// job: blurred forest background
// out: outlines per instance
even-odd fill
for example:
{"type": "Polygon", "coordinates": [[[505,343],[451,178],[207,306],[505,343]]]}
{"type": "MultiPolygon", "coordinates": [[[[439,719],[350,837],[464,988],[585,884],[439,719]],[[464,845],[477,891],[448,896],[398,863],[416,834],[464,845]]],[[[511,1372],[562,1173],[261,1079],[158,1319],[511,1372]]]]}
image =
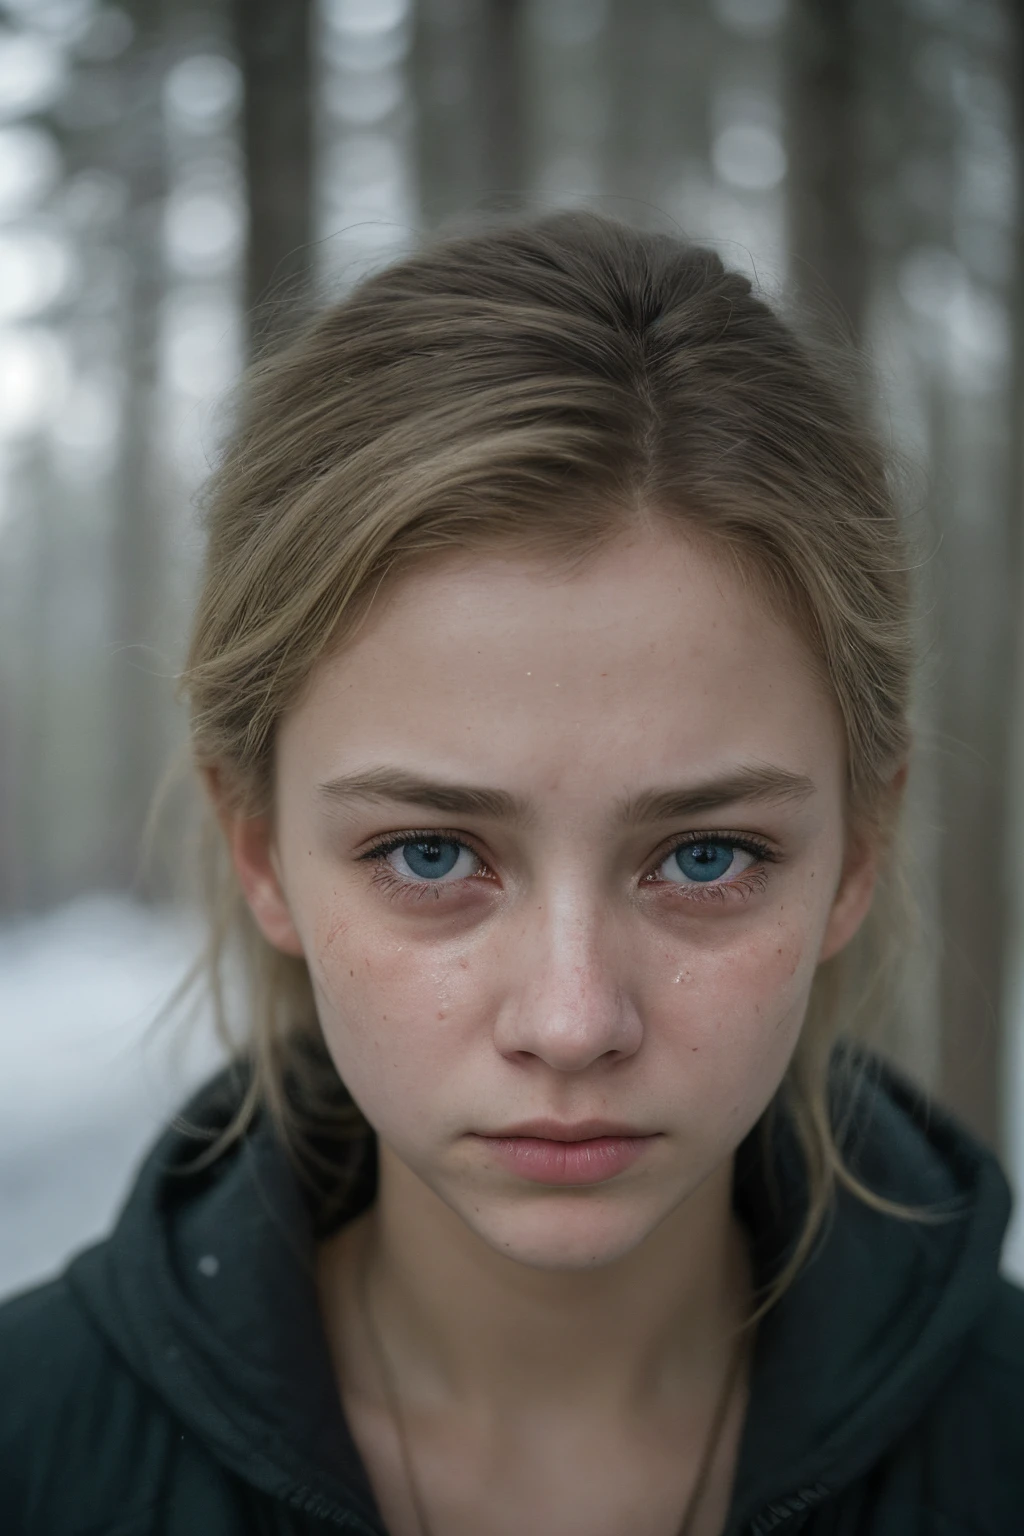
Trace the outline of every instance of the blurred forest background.
{"type": "MultiPolygon", "coordinates": [[[[1001,1151],[1019,1183],[1024,1176],[1024,901],[1024,670],[1021,665],[1024,355],[1024,25],[1008,0],[127,0],[0,0],[0,1221],[13,1238],[0,1290],[51,1265],[106,1221],[172,1089],[162,1067],[142,1082],[126,1064],[199,934],[180,883],[195,803],[173,802],[151,866],[140,867],[141,832],[156,783],[186,734],[173,694],[201,546],[193,500],[219,442],[220,404],[254,347],[268,343],[307,291],[327,299],[434,228],[477,211],[581,204],[702,239],[773,293],[805,300],[823,325],[843,324],[876,367],[878,420],[896,449],[921,467],[909,491],[926,524],[928,652],[917,708],[921,752],[910,791],[914,881],[925,923],[894,1051],[1001,1151]]],[[[1006,1264],[1024,1275],[1024,1238],[1018,1221],[1006,1264]]],[[[181,1081],[213,1059],[201,1049],[181,1081]]]]}

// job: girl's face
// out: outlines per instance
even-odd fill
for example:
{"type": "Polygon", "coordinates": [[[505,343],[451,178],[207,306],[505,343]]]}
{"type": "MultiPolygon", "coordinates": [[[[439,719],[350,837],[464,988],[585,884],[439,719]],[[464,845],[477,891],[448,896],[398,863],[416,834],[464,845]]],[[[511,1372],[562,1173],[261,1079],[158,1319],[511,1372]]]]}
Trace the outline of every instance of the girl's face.
{"type": "Polygon", "coordinates": [[[845,846],[843,738],[838,712],[792,628],[774,618],[730,567],[699,542],[668,532],[626,538],[568,580],[509,557],[447,556],[394,586],[345,651],[325,661],[278,733],[276,824],[251,819],[228,828],[235,862],[261,930],[281,950],[306,956],[327,1046],[346,1085],[380,1138],[381,1158],[396,1159],[495,1251],[542,1268],[590,1268],[629,1253],[728,1159],[774,1095],[798,1039],[816,966],[851,938],[871,901],[871,851],[845,846]],[[629,1164],[589,1160],[597,1182],[564,1184],[484,1138],[538,1118],[569,1128],[597,1119],[646,1137],[629,1164]]]}

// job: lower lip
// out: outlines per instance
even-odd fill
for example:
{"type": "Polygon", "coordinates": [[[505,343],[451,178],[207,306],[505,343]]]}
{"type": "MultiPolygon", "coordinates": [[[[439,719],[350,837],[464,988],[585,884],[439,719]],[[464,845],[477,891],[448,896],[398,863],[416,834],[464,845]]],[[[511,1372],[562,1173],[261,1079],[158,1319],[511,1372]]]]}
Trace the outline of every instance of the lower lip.
{"type": "Polygon", "coordinates": [[[480,1136],[503,1166],[524,1178],[544,1184],[581,1186],[599,1183],[620,1173],[635,1163],[657,1137],[652,1135],[640,1137],[607,1136],[572,1142],[525,1137],[504,1138],[480,1136]]]}

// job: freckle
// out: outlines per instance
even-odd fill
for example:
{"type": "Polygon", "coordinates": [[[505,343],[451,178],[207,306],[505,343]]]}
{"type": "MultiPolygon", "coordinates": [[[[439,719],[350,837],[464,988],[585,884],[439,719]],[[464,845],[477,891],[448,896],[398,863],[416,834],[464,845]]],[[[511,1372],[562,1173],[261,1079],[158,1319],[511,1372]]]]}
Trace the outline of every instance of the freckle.
{"type": "Polygon", "coordinates": [[[351,970],[350,968],[350,977],[353,977],[354,975],[354,970],[351,970]]]}
{"type": "Polygon", "coordinates": [[[782,955],[783,951],[781,947],[777,950],[778,955],[782,955]]]}

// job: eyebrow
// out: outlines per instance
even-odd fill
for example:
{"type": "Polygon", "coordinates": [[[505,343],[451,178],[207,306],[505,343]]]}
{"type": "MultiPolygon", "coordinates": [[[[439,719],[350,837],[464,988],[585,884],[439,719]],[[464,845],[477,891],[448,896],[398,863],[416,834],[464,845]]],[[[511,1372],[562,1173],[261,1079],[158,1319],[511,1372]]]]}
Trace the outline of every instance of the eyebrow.
{"type": "MultiPolygon", "coordinates": [[[[526,827],[536,823],[536,809],[529,800],[502,789],[466,785],[430,779],[396,766],[382,765],[330,778],[317,786],[317,796],[332,806],[356,801],[396,802],[430,809],[440,813],[474,816],[526,827]]],[[[806,776],[771,764],[748,764],[694,785],[651,789],[615,802],[615,822],[629,828],[701,813],[738,802],[797,803],[814,793],[814,782],[806,776]]]]}

